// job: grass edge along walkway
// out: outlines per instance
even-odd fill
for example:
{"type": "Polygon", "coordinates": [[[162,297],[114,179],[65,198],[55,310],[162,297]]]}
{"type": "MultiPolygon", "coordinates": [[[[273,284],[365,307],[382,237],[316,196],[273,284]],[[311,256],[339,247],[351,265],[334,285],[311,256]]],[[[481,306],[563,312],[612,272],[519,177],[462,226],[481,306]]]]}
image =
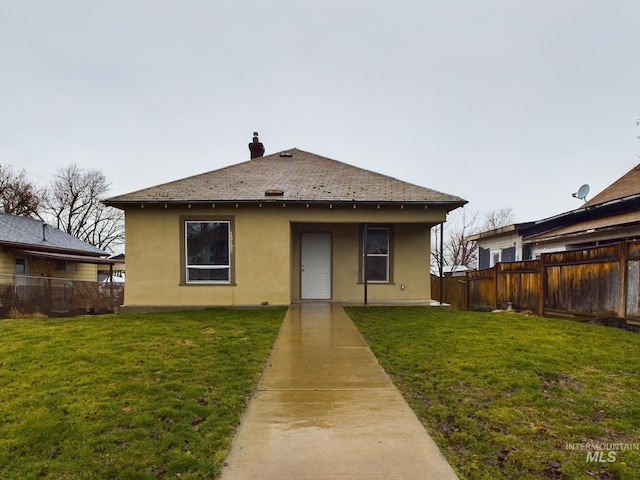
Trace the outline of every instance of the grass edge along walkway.
{"type": "Polygon", "coordinates": [[[448,309],[412,307],[346,307],[347,311],[382,365],[437,443],[462,480],[555,478],[560,479],[640,479],[640,400],[640,334],[596,325],[522,315],[456,311],[448,309]],[[604,446],[602,453],[587,452],[594,446],[604,446]],[[612,443],[622,449],[610,453],[612,443]]]}
{"type": "Polygon", "coordinates": [[[236,310],[211,309],[200,311],[33,320],[0,320],[0,478],[110,479],[213,478],[218,475],[240,418],[263,370],[287,309],[236,310]]]}

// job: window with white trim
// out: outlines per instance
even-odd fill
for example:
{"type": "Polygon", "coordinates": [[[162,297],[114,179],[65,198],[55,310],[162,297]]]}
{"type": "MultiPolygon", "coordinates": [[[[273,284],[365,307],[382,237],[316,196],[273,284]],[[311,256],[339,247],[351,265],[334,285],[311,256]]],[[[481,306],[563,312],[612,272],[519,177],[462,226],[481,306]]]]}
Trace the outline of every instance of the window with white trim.
{"type": "Polygon", "coordinates": [[[231,267],[230,256],[231,246],[230,221],[185,221],[184,227],[185,241],[185,279],[187,283],[231,283],[231,267]]]}
{"type": "Polygon", "coordinates": [[[499,250],[491,250],[490,265],[490,267],[494,267],[493,266],[501,261],[501,251],[499,250]]]}
{"type": "Polygon", "coordinates": [[[366,245],[363,246],[363,261],[366,265],[363,274],[363,282],[365,273],[367,282],[376,283],[389,283],[390,252],[389,245],[389,228],[383,227],[371,227],[367,229],[366,240],[366,245]]]}

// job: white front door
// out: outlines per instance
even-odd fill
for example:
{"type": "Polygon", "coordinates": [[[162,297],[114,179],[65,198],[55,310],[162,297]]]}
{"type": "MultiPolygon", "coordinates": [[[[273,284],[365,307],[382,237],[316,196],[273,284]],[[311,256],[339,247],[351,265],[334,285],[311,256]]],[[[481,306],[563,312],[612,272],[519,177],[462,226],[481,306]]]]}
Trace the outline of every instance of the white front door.
{"type": "Polygon", "coordinates": [[[303,233],[301,237],[301,299],[331,299],[331,234],[327,233],[303,233]]]}

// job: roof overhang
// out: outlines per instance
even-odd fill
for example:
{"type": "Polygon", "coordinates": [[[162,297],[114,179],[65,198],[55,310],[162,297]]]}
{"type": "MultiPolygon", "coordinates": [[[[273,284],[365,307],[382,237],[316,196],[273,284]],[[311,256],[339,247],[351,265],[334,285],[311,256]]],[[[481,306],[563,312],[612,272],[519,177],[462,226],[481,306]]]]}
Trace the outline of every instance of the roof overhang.
{"type": "Polygon", "coordinates": [[[516,231],[516,225],[512,224],[507,226],[496,229],[491,230],[468,236],[467,239],[470,241],[477,241],[482,239],[491,238],[516,231]]]}
{"type": "Polygon", "coordinates": [[[506,234],[510,234],[514,232],[518,233],[534,224],[534,222],[528,222],[524,223],[518,223],[509,225],[495,229],[468,236],[468,240],[473,241],[477,241],[501,236],[506,234]]]}
{"type": "Polygon", "coordinates": [[[31,243],[17,242],[2,240],[0,243],[0,248],[15,250],[26,250],[40,252],[48,252],[64,254],[77,255],[89,257],[106,257],[110,255],[106,252],[97,249],[94,251],[88,251],[75,249],[63,248],[50,245],[40,245],[31,243]]]}
{"type": "Polygon", "coordinates": [[[393,201],[385,200],[375,201],[369,200],[365,201],[336,199],[321,200],[315,199],[287,199],[268,197],[262,199],[222,200],[177,200],[155,201],[102,201],[105,205],[121,209],[130,208],[160,207],[164,208],[175,207],[185,207],[190,208],[196,206],[214,207],[218,206],[223,207],[237,207],[241,205],[250,206],[284,205],[299,206],[321,206],[336,207],[340,206],[348,208],[390,206],[396,207],[440,208],[444,208],[449,211],[463,206],[469,202],[465,200],[457,201],[421,201],[403,200],[393,201]]]}
{"type": "Polygon", "coordinates": [[[524,244],[540,244],[568,238],[585,237],[602,232],[621,232],[626,231],[630,228],[640,226],[640,210],[617,214],[616,215],[586,220],[584,221],[558,228],[539,234],[527,237],[523,241],[524,244]]]}
{"type": "Polygon", "coordinates": [[[113,265],[123,263],[125,261],[118,259],[90,256],[64,253],[57,253],[33,250],[13,249],[14,253],[49,260],[60,261],[64,261],[93,264],[102,264],[113,265]]]}

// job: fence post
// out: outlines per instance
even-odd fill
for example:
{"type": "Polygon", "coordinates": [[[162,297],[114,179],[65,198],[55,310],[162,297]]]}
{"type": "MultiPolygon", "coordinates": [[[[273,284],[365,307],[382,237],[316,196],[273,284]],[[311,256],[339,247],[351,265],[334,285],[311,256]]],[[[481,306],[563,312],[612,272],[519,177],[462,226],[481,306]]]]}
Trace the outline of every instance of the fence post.
{"type": "Polygon", "coordinates": [[[465,310],[469,310],[469,271],[465,272],[465,300],[464,302],[465,310]]]}
{"type": "Polygon", "coordinates": [[[494,310],[498,308],[498,269],[499,263],[496,263],[493,268],[493,282],[494,282],[493,286],[494,296],[494,304],[493,308],[494,310]]]}
{"type": "Polygon", "coordinates": [[[629,245],[628,242],[620,242],[619,247],[619,258],[620,278],[618,306],[617,316],[620,318],[626,318],[627,281],[627,273],[628,249],[629,245]]]}
{"type": "Polygon", "coordinates": [[[444,292],[443,269],[443,222],[440,225],[440,259],[439,263],[440,289],[440,305],[442,305],[444,300],[444,292]]]}
{"type": "Polygon", "coordinates": [[[546,271],[544,259],[546,254],[541,254],[538,261],[539,265],[539,310],[538,315],[544,318],[545,291],[546,281],[546,271]]]}

